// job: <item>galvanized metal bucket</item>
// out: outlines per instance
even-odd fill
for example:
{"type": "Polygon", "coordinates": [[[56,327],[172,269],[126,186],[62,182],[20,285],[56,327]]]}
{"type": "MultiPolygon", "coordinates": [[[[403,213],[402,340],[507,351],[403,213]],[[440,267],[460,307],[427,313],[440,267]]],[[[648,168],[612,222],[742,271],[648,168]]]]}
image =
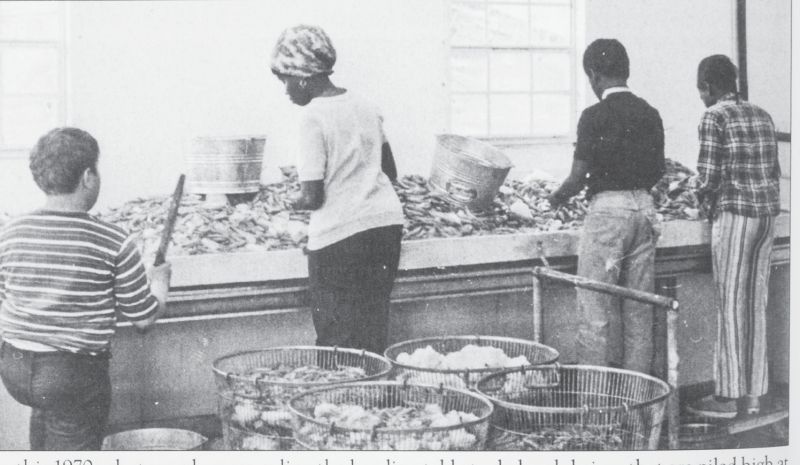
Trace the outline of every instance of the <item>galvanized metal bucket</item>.
{"type": "Polygon", "coordinates": [[[142,451],[168,451],[172,450],[179,451],[203,450],[208,439],[201,434],[188,430],[169,428],[143,428],[124,431],[105,436],[102,446],[102,450],[120,450],[125,451],[129,450],[142,451]]]}
{"type": "Polygon", "coordinates": [[[249,137],[245,138],[229,137],[198,137],[193,140],[191,149],[186,159],[188,167],[187,188],[191,193],[210,194],[238,194],[258,192],[260,187],[260,181],[265,142],[265,137],[249,137]]]}
{"type": "Polygon", "coordinates": [[[436,136],[437,142],[429,184],[435,189],[445,194],[447,198],[456,203],[464,205],[475,210],[483,210],[491,207],[495,196],[513,165],[503,152],[493,146],[471,138],[449,134],[436,136]]]}
{"type": "Polygon", "coordinates": [[[679,443],[681,449],[728,449],[737,447],[735,438],[727,434],[726,428],[719,424],[697,421],[699,422],[683,423],[679,425],[679,443]]]}

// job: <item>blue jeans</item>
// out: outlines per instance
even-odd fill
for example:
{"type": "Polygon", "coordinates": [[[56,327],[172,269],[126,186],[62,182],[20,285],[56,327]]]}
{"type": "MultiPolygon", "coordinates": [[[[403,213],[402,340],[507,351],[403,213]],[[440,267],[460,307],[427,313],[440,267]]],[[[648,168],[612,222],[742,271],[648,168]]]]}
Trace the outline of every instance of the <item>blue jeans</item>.
{"type": "Polygon", "coordinates": [[[39,353],[19,349],[5,342],[0,342],[0,376],[10,395],[19,402],[32,408],[29,433],[31,450],[99,450],[109,414],[111,393],[108,356],[81,355],[63,352],[51,352],[39,353]]]}
{"type": "MultiPolygon", "coordinates": [[[[579,248],[578,275],[598,281],[648,292],[654,292],[654,278],[655,246],[658,235],[656,215],[653,199],[649,193],[643,190],[631,191],[602,191],[592,199],[584,224],[579,248]]],[[[647,373],[651,372],[653,352],[653,306],[579,288],[578,299],[582,315],[577,338],[577,351],[580,364],[610,365],[647,373]]]]}

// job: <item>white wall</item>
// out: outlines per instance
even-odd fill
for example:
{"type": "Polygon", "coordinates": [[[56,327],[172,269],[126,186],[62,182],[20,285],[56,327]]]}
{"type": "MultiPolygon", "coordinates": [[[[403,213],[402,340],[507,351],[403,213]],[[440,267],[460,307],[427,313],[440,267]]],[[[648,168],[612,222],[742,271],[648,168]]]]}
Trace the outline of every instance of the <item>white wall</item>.
{"type": "MultiPolygon", "coordinates": [[[[587,0],[587,42],[602,37],[617,38],[626,46],[631,62],[631,77],[628,83],[634,91],[645,99],[660,112],[665,128],[665,151],[667,156],[695,168],[698,150],[697,125],[704,109],[696,87],[697,65],[703,57],[718,53],[727,54],[735,60],[735,13],[734,2],[730,0],[587,0]]],[[[789,36],[784,39],[788,47],[789,36]]]]}
{"type": "Polygon", "coordinates": [[[779,131],[790,132],[790,120],[791,52],[789,40],[791,36],[791,0],[759,0],[747,2],[747,34],[749,99],[769,112],[773,118],[779,131]]]}
{"type": "MultiPolygon", "coordinates": [[[[447,132],[446,0],[313,0],[237,1],[133,2],[81,2],[70,4],[69,83],[70,93],[69,124],[85,128],[97,137],[101,146],[101,171],[105,180],[99,207],[118,204],[135,197],[169,193],[178,174],[186,169],[183,160],[190,138],[198,135],[267,134],[265,180],[278,177],[277,166],[291,162],[297,113],[268,69],[268,54],[282,28],[302,22],[320,24],[328,31],[340,55],[333,81],[375,101],[383,109],[387,132],[394,147],[401,173],[429,173],[435,133],[447,132]]],[[[733,0],[585,0],[586,43],[598,37],[617,37],[627,46],[632,62],[631,87],[660,111],[666,127],[666,155],[694,167],[697,151],[696,126],[703,108],[695,87],[696,65],[702,57],[716,52],[735,56],[733,0]]],[[[751,37],[751,54],[767,64],[788,54],[788,0],[770,0],[780,12],[754,14],[748,25],[752,30],[776,30],[768,42],[751,37]],[[765,56],[756,49],[774,50],[765,56]]],[[[571,162],[571,144],[508,148],[515,165],[512,177],[541,166],[561,178],[571,162]]],[[[37,206],[42,198],[30,179],[26,160],[0,161],[0,185],[13,186],[20,195],[0,197],[0,211],[19,211],[37,206]]],[[[779,99],[751,79],[751,87],[770,109],[779,99]]],[[[783,77],[769,81],[769,90],[789,91],[783,77]]],[[[596,102],[589,90],[587,105],[596,102]]],[[[586,85],[582,72],[578,81],[586,85]]]]}
{"type": "Polygon", "coordinates": [[[290,104],[279,82],[269,71],[269,53],[280,32],[286,27],[299,23],[322,24],[333,39],[339,55],[333,80],[375,101],[384,109],[387,131],[398,154],[400,169],[411,170],[413,155],[429,150],[426,136],[443,129],[436,118],[445,111],[441,88],[445,64],[437,50],[443,51],[442,6],[437,2],[419,0],[398,2],[310,1],[248,2],[78,3],[72,7],[73,33],[71,64],[73,83],[73,123],[96,134],[103,150],[102,172],[108,182],[102,196],[106,203],[119,203],[136,195],[168,192],[181,169],[190,138],[199,135],[267,134],[265,178],[280,176],[276,166],[293,162],[292,149],[298,109],[290,104]]]}
{"type": "MultiPolygon", "coordinates": [[[[791,132],[790,122],[791,110],[790,92],[791,84],[791,51],[787,41],[783,42],[780,38],[791,36],[791,4],[790,0],[761,0],[747,3],[747,31],[749,100],[762,107],[771,114],[777,129],[782,132],[791,132]]],[[[782,172],[781,189],[782,205],[788,209],[790,202],[791,147],[789,143],[779,143],[779,156],[782,172]]]]}

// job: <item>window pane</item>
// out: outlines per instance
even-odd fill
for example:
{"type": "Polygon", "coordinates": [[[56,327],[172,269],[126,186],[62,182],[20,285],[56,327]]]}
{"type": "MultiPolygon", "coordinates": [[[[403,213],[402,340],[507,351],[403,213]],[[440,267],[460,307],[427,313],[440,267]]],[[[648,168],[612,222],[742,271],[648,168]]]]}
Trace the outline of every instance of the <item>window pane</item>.
{"type": "Polygon", "coordinates": [[[451,117],[451,129],[455,134],[470,135],[485,135],[487,132],[487,100],[486,95],[454,95],[451,99],[452,110],[451,117]]]}
{"type": "Polygon", "coordinates": [[[567,135],[570,129],[570,97],[567,95],[533,95],[533,135],[538,136],[558,136],[567,135]]]}
{"type": "Polygon", "coordinates": [[[57,101],[48,99],[34,99],[12,98],[7,97],[3,101],[2,109],[0,109],[0,128],[2,128],[2,141],[5,148],[29,148],[33,146],[41,135],[58,125],[58,117],[59,111],[57,101]]]}
{"type": "Polygon", "coordinates": [[[511,95],[491,95],[491,102],[490,118],[491,122],[491,135],[504,136],[511,136],[528,135],[530,132],[530,94],[513,94],[511,95]]]}
{"type": "Polygon", "coordinates": [[[61,34],[59,18],[61,5],[57,2],[9,2],[1,1],[0,6],[0,39],[32,40],[59,40],[61,34]]]}
{"type": "Polygon", "coordinates": [[[528,5],[496,5],[490,4],[488,9],[489,11],[489,29],[490,43],[493,45],[520,46],[528,44],[528,30],[529,26],[528,5]]]}
{"type": "Polygon", "coordinates": [[[534,45],[547,46],[570,46],[571,12],[570,7],[533,5],[531,16],[531,40],[534,45]]]}
{"type": "Polygon", "coordinates": [[[59,89],[58,77],[59,73],[58,51],[54,48],[14,46],[10,46],[2,52],[0,58],[2,78],[0,82],[5,93],[57,93],[59,89]]]}
{"type": "Polygon", "coordinates": [[[450,60],[451,86],[453,91],[486,91],[488,86],[488,75],[487,52],[483,50],[452,50],[450,60]]]}
{"type": "Polygon", "coordinates": [[[570,71],[571,69],[570,62],[571,58],[569,54],[565,53],[533,53],[533,89],[536,91],[566,91],[570,89],[571,81],[570,71]]]}
{"type": "Polygon", "coordinates": [[[452,45],[482,45],[486,44],[486,24],[485,7],[483,3],[476,3],[472,2],[468,3],[453,2],[451,10],[450,36],[452,45]]]}
{"type": "Polygon", "coordinates": [[[490,58],[490,71],[491,91],[505,91],[528,92],[530,89],[530,54],[526,51],[492,51],[490,58]]]}

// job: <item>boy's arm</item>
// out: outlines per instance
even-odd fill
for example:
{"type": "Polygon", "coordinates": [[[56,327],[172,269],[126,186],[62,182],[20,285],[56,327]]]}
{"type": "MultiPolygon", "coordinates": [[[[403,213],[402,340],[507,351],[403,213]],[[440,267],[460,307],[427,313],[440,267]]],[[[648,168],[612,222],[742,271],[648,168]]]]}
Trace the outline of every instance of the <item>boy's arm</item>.
{"type": "Polygon", "coordinates": [[[657,166],[653,171],[651,176],[647,181],[649,185],[647,189],[650,189],[658,183],[666,172],[665,159],[665,141],[663,123],[659,115],[656,115],[655,130],[652,142],[652,149],[657,166]]]}
{"type": "Polygon", "coordinates": [[[707,204],[713,213],[716,201],[716,193],[720,184],[725,154],[723,140],[722,129],[713,114],[706,112],[698,128],[700,147],[697,169],[698,173],[697,182],[697,194],[700,201],[707,204]]]}
{"type": "Polygon", "coordinates": [[[122,245],[117,258],[114,288],[117,310],[130,320],[135,327],[143,330],[152,325],[164,310],[171,271],[171,266],[166,263],[147,272],[143,263],[141,255],[130,237],[122,245]],[[148,274],[153,277],[152,284],[148,278],[148,274]]]}
{"type": "Polygon", "coordinates": [[[552,208],[558,208],[573,196],[577,194],[582,190],[585,183],[587,173],[589,172],[589,165],[586,161],[578,159],[574,159],[570,173],[558,189],[549,196],[548,200],[552,208]]]}
{"type": "Polygon", "coordinates": [[[292,203],[293,208],[300,210],[316,210],[320,208],[324,202],[324,181],[320,180],[316,180],[312,181],[301,181],[301,192],[300,196],[293,200],[292,203]]]}
{"type": "Polygon", "coordinates": [[[591,120],[591,116],[584,111],[579,120],[573,161],[570,173],[557,190],[547,198],[552,208],[556,208],[560,206],[573,196],[577,194],[582,190],[586,183],[586,178],[590,170],[590,161],[594,151],[591,120]]]}
{"type": "Polygon", "coordinates": [[[301,188],[300,196],[292,199],[292,205],[295,209],[306,210],[318,210],[323,204],[325,199],[324,190],[324,181],[327,164],[327,151],[321,124],[312,118],[302,118],[300,126],[299,150],[297,167],[301,188]]]}
{"type": "Polygon", "coordinates": [[[391,148],[389,142],[384,142],[382,145],[382,171],[386,174],[390,181],[394,182],[397,178],[397,171],[395,162],[391,148]]]}
{"type": "Polygon", "coordinates": [[[166,302],[169,288],[169,284],[171,277],[171,263],[165,262],[160,265],[153,267],[147,269],[147,274],[150,285],[150,290],[152,294],[156,299],[158,303],[157,309],[151,316],[144,320],[136,321],[131,322],[138,329],[145,330],[154,324],[162,315],[166,309],[166,302]]]}

